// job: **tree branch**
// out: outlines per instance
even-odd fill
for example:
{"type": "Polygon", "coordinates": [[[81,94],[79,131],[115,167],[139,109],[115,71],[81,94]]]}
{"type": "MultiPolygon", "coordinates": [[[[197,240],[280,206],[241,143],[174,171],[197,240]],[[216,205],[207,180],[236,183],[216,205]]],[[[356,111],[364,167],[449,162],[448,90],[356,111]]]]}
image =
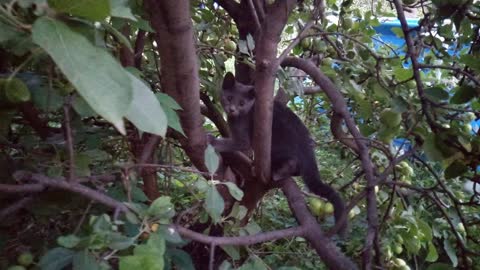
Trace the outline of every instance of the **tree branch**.
{"type": "Polygon", "coordinates": [[[150,14],[150,21],[157,34],[156,39],[161,62],[161,72],[160,76],[162,89],[168,94],[173,97],[182,108],[179,114],[182,126],[187,138],[181,138],[180,142],[193,164],[201,171],[207,171],[204,162],[204,151],[206,144],[206,136],[202,126],[202,120],[199,101],[200,95],[197,57],[193,40],[193,28],[190,13],[190,2],[186,0],[172,1],[159,1],[149,0],[145,1],[146,9],[150,14]]]}
{"type": "Polygon", "coordinates": [[[18,171],[14,173],[14,178],[18,180],[28,180],[36,182],[42,185],[65,190],[79,194],[110,207],[116,210],[123,212],[127,212],[128,210],[126,206],[122,203],[115,200],[100,192],[79,184],[77,183],[67,182],[62,179],[58,179],[50,178],[46,176],[39,174],[35,174],[23,171],[18,171]]]}
{"type": "Polygon", "coordinates": [[[304,233],[305,229],[301,227],[295,227],[281,230],[273,231],[246,236],[232,237],[214,237],[195,232],[183,227],[176,225],[172,225],[171,227],[179,232],[179,234],[189,239],[206,244],[223,245],[245,246],[270,241],[274,241],[280,239],[291,237],[302,236],[304,233]]]}
{"type": "Polygon", "coordinates": [[[341,253],[332,241],[321,231],[321,227],[317,222],[315,216],[314,218],[306,205],[302,192],[292,178],[281,181],[283,182],[280,184],[283,192],[287,198],[289,205],[299,224],[303,227],[305,232],[304,236],[310,243],[327,266],[331,269],[345,269],[352,270],[358,268],[351,260],[341,253]]]}
{"type": "Polygon", "coordinates": [[[279,64],[276,60],[277,47],[280,40],[280,36],[289,16],[297,1],[291,0],[286,1],[277,1],[267,7],[264,23],[260,32],[260,37],[257,39],[256,54],[255,86],[256,96],[254,122],[253,147],[255,154],[255,168],[257,177],[265,184],[270,178],[271,155],[272,123],[274,75],[275,75],[279,64]]]}

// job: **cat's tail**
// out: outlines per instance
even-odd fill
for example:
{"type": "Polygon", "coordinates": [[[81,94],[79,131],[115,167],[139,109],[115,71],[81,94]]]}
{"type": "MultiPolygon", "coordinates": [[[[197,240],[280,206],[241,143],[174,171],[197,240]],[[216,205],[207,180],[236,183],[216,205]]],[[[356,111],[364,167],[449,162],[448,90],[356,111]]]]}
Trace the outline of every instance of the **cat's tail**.
{"type": "MultiPolygon", "coordinates": [[[[312,152],[312,157],[302,160],[302,164],[301,175],[305,183],[311,192],[328,200],[334,207],[334,212],[335,222],[337,226],[342,217],[346,211],[344,202],[340,195],[330,186],[326,184],[321,180],[315,158],[312,152]]],[[[343,222],[338,231],[339,235],[343,236],[346,232],[347,226],[347,217],[345,217],[343,222]]]]}

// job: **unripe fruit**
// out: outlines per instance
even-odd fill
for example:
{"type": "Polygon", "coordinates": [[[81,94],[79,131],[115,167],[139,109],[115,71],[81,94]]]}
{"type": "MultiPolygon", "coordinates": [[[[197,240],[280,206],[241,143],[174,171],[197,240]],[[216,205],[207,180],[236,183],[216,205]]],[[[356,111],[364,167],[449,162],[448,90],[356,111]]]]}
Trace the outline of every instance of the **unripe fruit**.
{"type": "Polygon", "coordinates": [[[231,53],[235,52],[236,48],[236,43],[233,41],[229,39],[226,39],[224,42],[225,46],[224,44],[224,50],[228,52],[232,52],[231,53]]]}
{"type": "Polygon", "coordinates": [[[31,95],[29,90],[25,83],[19,79],[15,78],[11,78],[13,79],[8,80],[3,83],[3,90],[5,91],[5,95],[10,102],[13,103],[20,103],[29,101],[31,99],[31,95]]]}
{"type": "Polygon", "coordinates": [[[402,119],[400,114],[390,109],[386,109],[382,111],[380,115],[380,122],[386,126],[391,127],[395,127],[399,125],[400,124],[402,119]]]}
{"type": "Polygon", "coordinates": [[[328,202],[328,204],[327,202],[324,206],[324,212],[328,215],[333,213],[334,212],[334,208],[332,204],[328,202]]]}
{"type": "Polygon", "coordinates": [[[324,203],[321,199],[315,198],[311,198],[309,201],[310,208],[314,215],[319,216],[323,215],[324,209],[324,203]]]}
{"type": "Polygon", "coordinates": [[[28,266],[33,263],[33,261],[34,257],[32,253],[28,252],[23,252],[18,256],[17,260],[19,264],[24,266],[28,266]]]}
{"type": "Polygon", "coordinates": [[[344,29],[348,29],[352,28],[353,24],[353,20],[352,19],[347,17],[348,18],[344,18],[343,22],[342,26],[343,24],[344,29]]]}

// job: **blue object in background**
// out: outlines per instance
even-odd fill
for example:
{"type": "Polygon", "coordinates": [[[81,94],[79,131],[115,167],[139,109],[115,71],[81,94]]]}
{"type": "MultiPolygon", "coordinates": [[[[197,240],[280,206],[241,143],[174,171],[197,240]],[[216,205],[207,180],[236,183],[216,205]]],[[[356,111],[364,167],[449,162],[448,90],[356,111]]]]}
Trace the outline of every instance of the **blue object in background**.
{"type": "MultiPolygon", "coordinates": [[[[376,38],[382,41],[391,45],[397,49],[396,52],[401,55],[405,54],[402,50],[398,50],[405,45],[405,40],[402,38],[396,36],[392,29],[395,28],[400,28],[401,30],[401,25],[400,21],[396,18],[379,18],[380,25],[372,28],[377,32],[376,38]]],[[[414,28],[418,26],[419,19],[407,19],[407,23],[409,28],[410,29],[414,28]]],[[[380,45],[383,43],[378,41],[374,41],[375,45],[380,45]]]]}

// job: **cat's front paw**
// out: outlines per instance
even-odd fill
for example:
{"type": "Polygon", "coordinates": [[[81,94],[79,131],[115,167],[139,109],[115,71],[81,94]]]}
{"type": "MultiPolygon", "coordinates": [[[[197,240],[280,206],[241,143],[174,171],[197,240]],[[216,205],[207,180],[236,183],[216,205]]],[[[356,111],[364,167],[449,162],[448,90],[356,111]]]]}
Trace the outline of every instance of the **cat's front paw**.
{"type": "Polygon", "coordinates": [[[214,146],[215,140],[216,142],[216,137],[213,135],[209,133],[207,133],[207,143],[213,146],[214,146]]]}

